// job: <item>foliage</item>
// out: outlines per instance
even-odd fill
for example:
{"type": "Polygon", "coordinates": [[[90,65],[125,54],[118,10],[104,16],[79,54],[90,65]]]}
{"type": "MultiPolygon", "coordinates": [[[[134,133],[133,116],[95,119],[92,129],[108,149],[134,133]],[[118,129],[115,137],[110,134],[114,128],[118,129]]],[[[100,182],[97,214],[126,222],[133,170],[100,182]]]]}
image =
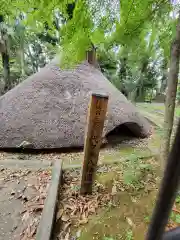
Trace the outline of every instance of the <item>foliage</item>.
{"type": "MultiPolygon", "coordinates": [[[[163,65],[163,62],[168,62],[169,56],[169,43],[174,33],[175,19],[168,16],[174,7],[168,0],[146,0],[142,2],[141,0],[122,1],[116,0],[95,1],[85,0],[76,1],[72,0],[53,1],[39,0],[17,1],[19,0],[1,0],[0,13],[5,17],[6,23],[11,32],[9,36],[11,48],[10,50],[12,61],[16,64],[19,75],[28,75],[37,71],[52,58],[52,53],[59,51],[61,55],[61,66],[68,68],[81,61],[85,58],[86,51],[90,49],[93,43],[97,47],[98,51],[97,53],[101,69],[108,79],[131,98],[136,99],[144,99],[147,94],[151,94],[151,90],[157,88],[161,83],[159,79],[162,79],[163,84],[166,84],[166,78],[165,71],[167,64],[163,65]],[[24,49],[24,54],[23,56],[22,49],[24,49]]],[[[165,91],[163,86],[162,91],[165,91]]]]}
{"type": "Polygon", "coordinates": [[[133,234],[132,230],[128,230],[126,234],[126,240],[133,240],[133,234]]]}
{"type": "Polygon", "coordinates": [[[149,164],[144,164],[141,159],[138,158],[132,154],[131,158],[130,156],[127,162],[126,160],[126,163],[124,163],[124,168],[125,168],[123,176],[124,184],[133,188],[137,189],[142,187],[141,181],[143,178],[145,172],[152,172],[152,166],[149,164]]]}
{"type": "Polygon", "coordinates": [[[176,98],[179,105],[180,102],[180,82],[178,81],[177,93],[176,98]]]}
{"type": "Polygon", "coordinates": [[[180,196],[178,195],[175,200],[176,203],[180,203],[180,196]]]}
{"type": "Polygon", "coordinates": [[[101,70],[106,77],[112,82],[114,81],[114,77],[116,76],[117,66],[117,60],[115,55],[113,51],[112,50],[107,51],[104,49],[105,50],[98,51],[97,54],[98,63],[99,63],[101,70]]]}
{"type": "MultiPolygon", "coordinates": [[[[164,13],[170,12],[170,3],[166,0],[157,1],[147,0],[142,3],[141,0],[128,1],[124,0],[120,2],[119,0],[109,1],[88,1],[82,0],[76,2],[72,20],[68,21],[61,29],[63,40],[65,59],[68,55],[68,51],[72,58],[72,52],[75,53],[74,60],[81,60],[82,53],[90,47],[90,41],[97,45],[101,45],[102,43],[106,43],[107,38],[106,33],[112,33],[112,27],[116,28],[115,29],[114,33],[110,35],[108,42],[110,44],[119,43],[126,46],[139,44],[139,40],[136,36],[140,36],[146,27],[150,24],[163,17],[164,13]],[[83,48],[77,48],[77,46],[81,46],[83,48]],[[120,5],[120,11],[118,10],[120,5]]],[[[59,9],[63,16],[63,17],[67,18],[67,11],[66,7],[68,3],[75,2],[71,0],[63,1],[54,0],[53,2],[45,1],[38,1],[32,0],[21,2],[17,0],[13,1],[7,0],[9,1],[2,0],[2,4],[0,9],[0,13],[7,14],[12,18],[16,16],[18,11],[26,13],[25,23],[29,25],[37,31],[41,31],[46,21],[53,34],[54,29],[52,13],[56,10],[59,9]]]]}
{"type": "MultiPolygon", "coordinates": [[[[54,46],[52,49],[52,45],[47,42],[43,42],[39,39],[38,35],[31,31],[31,29],[26,29],[24,25],[23,26],[23,21],[21,17],[17,17],[15,21],[9,21],[7,20],[3,27],[5,28],[7,33],[8,39],[10,62],[11,73],[9,87],[5,90],[7,90],[13,87],[23,80],[28,76],[38,71],[40,67],[43,67],[54,56],[56,48],[54,46]]],[[[4,89],[5,83],[3,80],[3,75],[0,73],[1,81],[0,94],[4,93],[4,89]]],[[[2,67],[2,62],[1,65],[2,67]]]]}
{"type": "Polygon", "coordinates": [[[172,212],[170,218],[172,221],[178,224],[180,224],[180,214],[175,214],[177,213],[172,212]]]}

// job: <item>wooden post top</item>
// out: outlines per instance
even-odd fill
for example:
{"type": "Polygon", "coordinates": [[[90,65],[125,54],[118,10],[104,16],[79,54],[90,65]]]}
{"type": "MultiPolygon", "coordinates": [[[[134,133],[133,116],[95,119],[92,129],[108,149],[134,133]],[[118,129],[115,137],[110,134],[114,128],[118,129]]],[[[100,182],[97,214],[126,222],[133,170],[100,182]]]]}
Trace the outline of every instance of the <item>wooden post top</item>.
{"type": "Polygon", "coordinates": [[[109,99],[109,96],[108,95],[103,93],[94,92],[90,95],[92,95],[92,97],[96,97],[101,98],[109,99]]]}

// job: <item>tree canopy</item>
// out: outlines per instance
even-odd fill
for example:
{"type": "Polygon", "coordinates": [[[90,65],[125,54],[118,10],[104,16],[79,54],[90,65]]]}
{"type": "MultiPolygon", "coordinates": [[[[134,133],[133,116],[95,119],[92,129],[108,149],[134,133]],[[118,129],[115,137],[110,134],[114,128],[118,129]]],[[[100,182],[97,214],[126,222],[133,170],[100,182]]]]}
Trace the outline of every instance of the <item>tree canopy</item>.
{"type": "Polygon", "coordinates": [[[38,70],[42,66],[58,51],[61,56],[61,67],[69,67],[83,60],[87,51],[91,48],[92,44],[96,46],[101,67],[107,76],[117,87],[126,89],[126,91],[131,91],[137,87],[136,95],[144,95],[150,88],[159,87],[165,90],[167,76],[166,71],[168,64],[170,53],[170,42],[175,33],[176,16],[179,5],[178,1],[160,0],[146,0],[142,2],[141,0],[110,0],[99,1],[91,0],[55,0],[51,1],[43,0],[29,0],[25,1],[13,0],[1,0],[0,13],[3,17],[8,30],[7,33],[11,47],[10,53],[10,57],[15,56],[16,60],[12,62],[19,63],[22,75],[29,74],[38,70]],[[26,68],[26,71],[21,69],[26,68]]]}

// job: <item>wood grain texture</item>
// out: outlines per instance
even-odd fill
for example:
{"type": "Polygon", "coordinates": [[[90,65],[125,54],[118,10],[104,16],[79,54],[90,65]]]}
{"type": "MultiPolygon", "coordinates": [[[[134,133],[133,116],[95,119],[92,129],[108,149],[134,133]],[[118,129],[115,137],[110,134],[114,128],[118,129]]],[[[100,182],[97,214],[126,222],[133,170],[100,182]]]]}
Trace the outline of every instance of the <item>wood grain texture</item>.
{"type": "Polygon", "coordinates": [[[106,115],[108,100],[108,96],[99,94],[92,94],[89,106],[87,123],[87,127],[85,140],[84,149],[84,159],[82,171],[81,187],[80,192],[82,195],[87,194],[91,194],[92,192],[92,188],[93,182],[98,160],[101,143],[104,124],[105,119],[106,115]]]}

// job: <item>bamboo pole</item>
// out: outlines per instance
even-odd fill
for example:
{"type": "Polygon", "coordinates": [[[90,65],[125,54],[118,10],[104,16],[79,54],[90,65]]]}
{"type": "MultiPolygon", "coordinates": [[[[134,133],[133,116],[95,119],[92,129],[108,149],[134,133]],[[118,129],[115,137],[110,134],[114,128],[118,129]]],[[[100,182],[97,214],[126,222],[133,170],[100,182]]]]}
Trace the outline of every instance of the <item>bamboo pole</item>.
{"type": "Polygon", "coordinates": [[[87,123],[87,127],[85,140],[84,149],[84,158],[82,170],[81,184],[80,193],[83,195],[92,193],[92,188],[93,182],[98,160],[101,143],[104,124],[105,119],[107,110],[108,99],[108,95],[97,94],[93,93],[91,97],[89,106],[87,123]]]}

